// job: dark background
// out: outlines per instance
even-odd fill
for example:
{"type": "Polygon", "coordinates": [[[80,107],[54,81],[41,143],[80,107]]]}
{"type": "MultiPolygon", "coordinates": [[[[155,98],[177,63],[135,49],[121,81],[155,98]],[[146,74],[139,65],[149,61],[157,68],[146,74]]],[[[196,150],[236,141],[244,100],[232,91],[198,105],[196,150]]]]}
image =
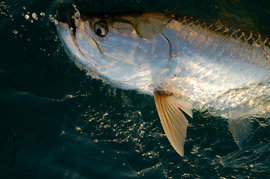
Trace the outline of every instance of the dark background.
{"type": "Polygon", "coordinates": [[[0,53],[0,178],[170,178],[270,178],[270,134],[269,119],[258,119],[262,125],[256,128],[242,150],[238,149],[227,129],[227,120],[195,111],[193,119],[189,119],[190,123],[185,150],[185,157],[181,157],[175,152],[164,135],[155,107],[152,97],[132,91],[127,91],[116,89],[98,80],[91,79],[84,71],[80,71],[66,55],[56,33],[54,24],[50,21],[49,14],[58,18],[68,18],[74,13],[73,2],[82,13],[114,13],[140,11],[159,11],[164,13],[190,16],[211,23],[219,21],[224,24],[247,31],[258,32],[267,37],[270,37],[270,4],[268,0],[227,0],[223,1],[203,0],[85,0],[78,1],[49,0],[9,0],[0,2],[0,53]],[[32,13],[37,13],[39,19],[35,20],[31,17],[32,13]],[[25,15],[29,12],[30,19],[26,20],[25,15]],[[40,16],[41,11],[45,13],[44,17],[40,16]]]}

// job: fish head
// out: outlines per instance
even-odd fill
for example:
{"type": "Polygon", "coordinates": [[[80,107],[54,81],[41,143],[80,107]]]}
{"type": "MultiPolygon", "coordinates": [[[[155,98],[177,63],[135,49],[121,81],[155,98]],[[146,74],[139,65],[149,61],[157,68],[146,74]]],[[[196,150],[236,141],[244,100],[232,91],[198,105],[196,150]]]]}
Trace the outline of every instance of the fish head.
{"type": "Polygon", "coordinates": [[[60,22],[57,26],[57,31],[60,38],[64,44],[68,53],[76,63],[79,66],[94,73],[106,81],[122,89],[133,89],[141,91],[151,91],[149,85],[153,79],[157,77],[162,71],[166,69],[170,60],[170,44],[167,38],[163,35],[163,31],[166,24],[169,21],[167,17],[161,14],[144,13],[130,16],[124,15],[117,15],[111,16],[105,15],[80,18],[74,17],[74,26],[67,24],[69,23],[60,22]]]}

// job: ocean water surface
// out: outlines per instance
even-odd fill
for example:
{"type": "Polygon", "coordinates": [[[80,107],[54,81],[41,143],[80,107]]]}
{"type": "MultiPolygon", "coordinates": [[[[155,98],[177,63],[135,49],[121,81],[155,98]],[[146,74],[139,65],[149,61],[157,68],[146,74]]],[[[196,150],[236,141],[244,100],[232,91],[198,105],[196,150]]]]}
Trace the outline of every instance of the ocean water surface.
{"type": "Polygon", "coordinates": [[[213,117],[208,114],[194,111],[194,118],[189,120],[190,124],[185,145],[185,156],[181,157],[175,152],[164,134],[155,106],[153,97],[136,92],[117,89],[99,80],[94,79],[76,67],[66,54],[56,32],[55,25],[57,18],[70,18],[75,11],[72,4],[76,4],[78,9],[82,12],[101,13],[115,13],[139,11],[157,11],[189,16],[212,23],[217,21],[234,27],[261,33],[270,38],[270,3],[266,0],[256,1],[246,0],[204,0],[200,1],[190,0],[148,0],[48,0],[6,0],[0,2],[1,55],[0,60],[0,178],[132,178],[252,178],[270,178],[270,119],[258,119],[254,124],[254,130],[241,150],[236,145],[228,128],[227,120],[220,117],[213,117]]]}

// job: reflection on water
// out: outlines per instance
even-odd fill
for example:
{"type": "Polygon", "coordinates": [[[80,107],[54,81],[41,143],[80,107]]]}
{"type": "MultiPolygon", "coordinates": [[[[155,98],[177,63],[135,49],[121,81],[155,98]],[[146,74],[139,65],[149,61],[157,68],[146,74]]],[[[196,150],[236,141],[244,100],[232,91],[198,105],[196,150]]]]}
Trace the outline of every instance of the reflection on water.
{"type": "MultiPolygon", "coordinates": [[[[0,154],[0,178],[138,178],[222,178],[267,178],[270,174],[270,157],[269,119],[257,119],[253,125],[253,132],[242,150],[238,149],[229,131],[227,121],[221,118],[215,118],[203,113],[195,112],[193,119],[189,119],[191,125],[188,129],[187,141],[185,145],[185,155],[182,159],[172,148],[163,132],[154,104],[152,97],[135,92],[116,89],[100,81],[94,80],[81,71],[68,59],[55,33],[55,15],[62,16],[73,13],[72,2],[66,1],[62,4],[58,1],[6,1],[0,3],[0,17],[1,38],[3,42],[1,46],[0,75],[0,139],[1,143],[0,154]],[[14,147],[14,133],[16,137],[16,151],[14,147]],[[16,160],[13,164],[14,152],[16,152],[16,160]]],[[[269,9],[266,1],[255,7],[253,2],[231,1],[203,1],[199,3],[194,1],[172,1],[168,4],[162,1],[151,2],[120,0],[121,4],[104,1],[102,6],[96,1],[82,2],[87,7],[94,12],[100,12],[109,11],[109,6],[114,7],[119,6],[118,10],[123,11],[128,7],[132,10],[156,10],[161,9],[166,12],[174,12],[212,21],[217,19],[226,23],[253,30],[269,35],[269,9]]],[[[78,7],[84,6],[78,3],[78,7]]]]}

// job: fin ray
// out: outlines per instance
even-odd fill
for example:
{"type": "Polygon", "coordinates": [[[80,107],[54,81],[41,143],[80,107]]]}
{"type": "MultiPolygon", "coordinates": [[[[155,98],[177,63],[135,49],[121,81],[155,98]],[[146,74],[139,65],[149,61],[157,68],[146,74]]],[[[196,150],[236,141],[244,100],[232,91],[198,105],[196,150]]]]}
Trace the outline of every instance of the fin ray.
{"type": "Polygon", "coordinates": [[[192,118],[193,117],[192,110],[192,104],[189,103],[181,99],[174,96],[172,96],[174,99],[174,101],[178,107],[182,110],[192,118]]]}
{"type": "MultiPolygon", "coordinates": [[[[169,103],[168,106],[169,108],[170,106],[171,110],[170,112],[172,113],[176,110],[180,110],[176,107],[171,105],[173,104],[169,103]]],[[[177,114],[175,115],[177,115],[177,119],[171,119],[174,120],[178,120],[182,118],[186,118],[185,117],[181,112],[177,114]]],[[[176,123],[176,125],[180,128],[184,130],[185,128],[185,126],[184,125],[180,126],[179,127],[179,123],[176,123]]],[[[187,124],[188,124],[188,123],[186,120],[187,124]]]]}

